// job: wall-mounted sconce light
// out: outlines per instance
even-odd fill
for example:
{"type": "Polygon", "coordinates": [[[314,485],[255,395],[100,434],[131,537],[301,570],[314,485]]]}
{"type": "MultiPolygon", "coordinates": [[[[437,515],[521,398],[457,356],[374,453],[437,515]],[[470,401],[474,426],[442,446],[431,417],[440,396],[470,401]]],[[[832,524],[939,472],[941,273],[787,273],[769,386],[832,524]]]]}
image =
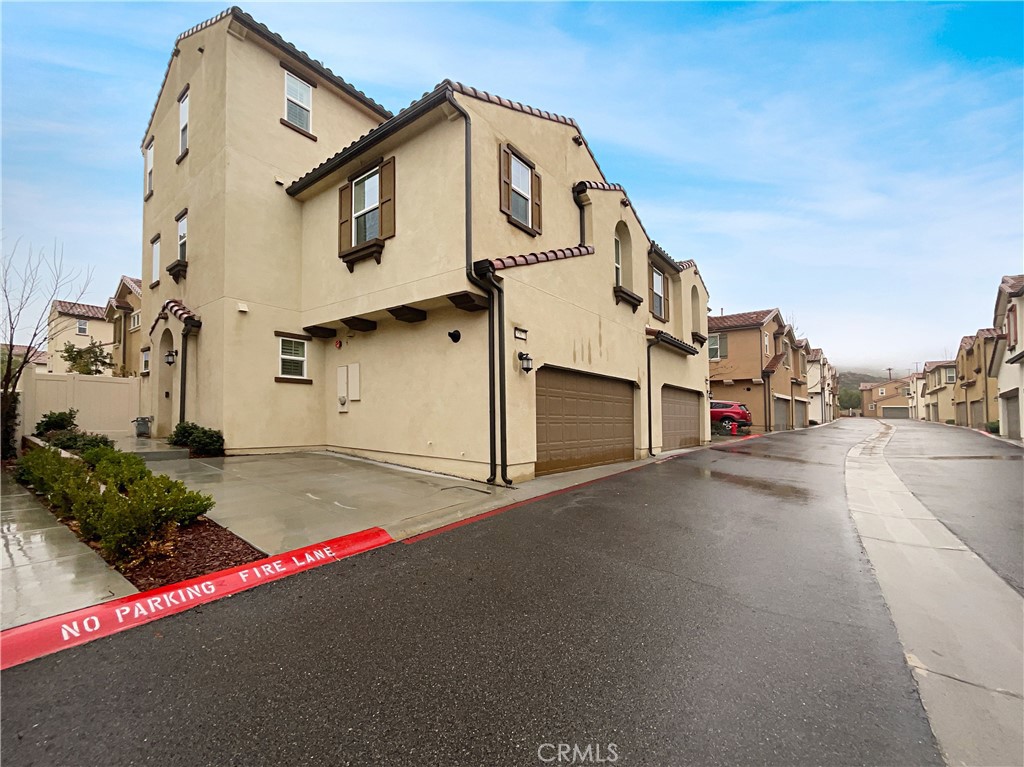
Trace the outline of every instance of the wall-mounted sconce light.
{"type": "Polygon", "coordinates": [[[519,352],[518,356],[523,372],[528,374],[534,368],[532,356],[524,352],[519,352]]]}
{"type": "Polygon", "coordinates": [[[458,343],[461,339],[461,333],[458,329],[451,331],[447,334],[453,343],[458,343]]]}
{"type": "Polygon", "coordinates": [[[164,362],[169,366],[174,366],[178,352],[177,350],[171,350],[166,353],[164,358],[164,362]]]}

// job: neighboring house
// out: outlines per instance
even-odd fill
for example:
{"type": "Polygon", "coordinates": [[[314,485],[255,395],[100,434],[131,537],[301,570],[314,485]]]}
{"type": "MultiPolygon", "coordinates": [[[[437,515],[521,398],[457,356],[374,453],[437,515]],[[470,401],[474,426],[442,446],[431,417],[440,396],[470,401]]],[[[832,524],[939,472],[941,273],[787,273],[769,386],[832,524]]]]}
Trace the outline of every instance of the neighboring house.
{"type": "Polygon", "coordinates": [[[650,239],[623,188],[607,181],[575,121],[446,80],[396,116],[235,7],[179,36],[142,144],[144,168],[142,324],[149,341],[140,348],[144,409],[156,417],[156,434],[165,436],[180,419],[222,429],[229,454],[325,448],[464,477],[504,482],[709,442],[707,290],[693,260],[678,263],[650,239]]]}
{"type": "Polygon", "coordinates": [[[909,402],[910,418],[916,420],[927,420],[927,410],[925,394],[926,382],[926,377],[924,373],[918,372],[909,377],[910,383],[910,393],[909,402]]]}
{"type": "MultiPolygon", "coordinates": [[[[67,364],[60,354],[66,343],[71,342],[75,347],[82,348],[87,346],[95,340],[109,349],[113,342],[113,324],[107,321],[105,307],[88,304],[57,300],[52,302],[51,309],[48,317],[47,344],[48,353],[47,372],[61,374],[67,372],[67,364]]],[[[112,371],[104,371],[108,376],[112,371]]]]}
{"type": "Polygon", "coordinates": [[[929,421],[941,423],[955,423],[955,389],[957,381],[956,366],[955,360],[925,362],[924,373],[926,377],[924,392],[925,418],[929,421]]]}
{"type": "Polygon", "coordinates": [[[907,419],[911,417],[910,402],[913,389],[912,377],[907,377],[880,382],[860,384],[860,389],[862,400],[861,408],[863,416],[870,417],[892,419],[907,419]]]}
{"type": "Polygon", "coordinates": [[[108,301],[105,311],[105,319],[112,324],[113,330],[112,358],[115,365],[114,373],[121,375],[139,375],[142,371],[141,347],[149,346],[140,339],[148,338],[142,333],[142,285],[140,279],[122,275],[114,295],[108,301]]]}
{"type": "Polygon", "coordinates": [[[1021,424],[1024,419],[1024,397],[1020,396],[1024,388],[1024,275],[1003,276],[998,289],[992,325],[998,330],[988,370],[989,376],[996,377],[999,402],[1000,435],[1016,439],[1021,439],[1021,424]]]}
{"type": "MultiPolygon", "coordinates": [[[[12,366],[17,367],[28,354],[30,363],[39,372],[45,372],[49,356],[45,350],[18,344],[0,344],[0,374],[5,369],[9,354],[13,359],[12,366]]],[[[20,391],[22,386],[22,379],[19,380],[16,390],[20,391]]]]}
{"type": "Polygon", "coordinates": [[[807,389],[809,404],[809,420],[813,420],[819,423],[828,423],[839,417],[838,394],[838,373],[820,348],[811,348],[807,353],[807,389]]]}
{"type": "Polygon", "coordinates": [[[809,419],[807,381],[807,350],[809,346],[805,339],[796,339],[792,326],[786,323],[778,309],[756,311],[708,317],[708,342],[712,395],[714,399],[741,402],[748,406],[752,417],[752,429],[759,432],[774,431],[807,427],[809,419]]]}
{"type": "Polygon", "coordinates": [[[998,420],[998,390],[996,377],[988,375],[988,370],[993,356],[997,332],[993,328],[979,329],[975,335],[962,337],[956,360],[957,384],[954,395],[955,419],[957,425],[983,429],[987,422],[998,420]]]}

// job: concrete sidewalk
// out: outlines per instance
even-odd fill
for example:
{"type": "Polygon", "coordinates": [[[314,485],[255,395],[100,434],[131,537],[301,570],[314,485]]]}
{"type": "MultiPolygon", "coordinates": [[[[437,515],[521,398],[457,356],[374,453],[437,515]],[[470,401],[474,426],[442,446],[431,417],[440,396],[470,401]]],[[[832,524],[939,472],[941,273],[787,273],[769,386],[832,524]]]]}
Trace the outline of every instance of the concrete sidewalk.
{"type": "Polygon", "coordinates": [[[0,630],[136,593],[137,589],[53,516],[32,493],[21,486],[5,471],[0,476],[0,529],[3,551],[0,560],[0,603],[0,630]]]}

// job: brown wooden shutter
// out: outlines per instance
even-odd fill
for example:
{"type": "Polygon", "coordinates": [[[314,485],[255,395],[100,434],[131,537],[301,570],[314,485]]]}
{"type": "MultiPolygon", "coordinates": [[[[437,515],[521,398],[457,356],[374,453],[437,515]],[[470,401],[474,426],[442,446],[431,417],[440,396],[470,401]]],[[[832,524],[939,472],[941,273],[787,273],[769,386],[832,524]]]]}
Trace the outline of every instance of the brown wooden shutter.
{"type": "Polygon", "coordinates": [[[506,144],[501,144],[499,150],[500,198],[500,204],[501,212],[507,214],[511,214],[511,152],[506,144]]]}
{"type": "Polygon", "coordinates": [[[653,277],[654,273],[654,269],[653,264],[648,263],[649,289],[649,293],[648,304],[653,316],[654,310],[654,281],[653,277]]]}
{"type": "Polygon", "coordinates": [[[670,316],[670,307],[669,303],[670,287],[670,279],[667,272],[662,272],[663,278],[663,320],[667,322],[670,316]]]}
{"type": "Polygon", "coordinates": [[[727,358],[728,354],[728,336],[725,334],[719,334],[719,358],[723,359],[727,358]]]}
{"type": "Polygon", "coordinates": [[[339,189],[339,226],[338,230],[339,234],[338,248],[339,254],[346,252],[352,248],[352,189],[350,183],[347,183],[339,189]]]}
{"type": "Polygon", "coordinates": [[[542,216],[541,179],[540,175],[536,170],[532,170],[531,175],[532,217],[532,228],[539,235],[542,230],[542,216]]]}
{"type": "Polygon", "coordinates": [[[384,240],[395,236],[395,157],[390,157],[380,165],[380,230],[379,237],[384,240]]]}

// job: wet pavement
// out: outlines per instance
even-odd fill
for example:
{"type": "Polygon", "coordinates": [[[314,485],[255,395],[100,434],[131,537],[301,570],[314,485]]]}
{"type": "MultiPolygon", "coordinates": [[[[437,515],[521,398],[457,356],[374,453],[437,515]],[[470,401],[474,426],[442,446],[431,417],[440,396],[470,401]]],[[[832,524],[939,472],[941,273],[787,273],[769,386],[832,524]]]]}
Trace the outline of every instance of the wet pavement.
{"type": "Polygon", "coordinates": [[[543,765],[546,743],[615,750],[617,765],[943,764],[895,627],[847,507],[844,475],[847,452],[878,429],[876,421],[862,420],[724,445],[656,463],[405,545],[396,544],[3,672],[2,741],[5,764],[362,764],[543,765]]]}
{"type": "Polygon", "coordinates": [[[53,516],[32,493],[16,483],[7,472],[0,472],[0,537],[2,541],[2,556],[0,560],[0,628],[4,629],[135,593],[137,589],[53,516]]]}

